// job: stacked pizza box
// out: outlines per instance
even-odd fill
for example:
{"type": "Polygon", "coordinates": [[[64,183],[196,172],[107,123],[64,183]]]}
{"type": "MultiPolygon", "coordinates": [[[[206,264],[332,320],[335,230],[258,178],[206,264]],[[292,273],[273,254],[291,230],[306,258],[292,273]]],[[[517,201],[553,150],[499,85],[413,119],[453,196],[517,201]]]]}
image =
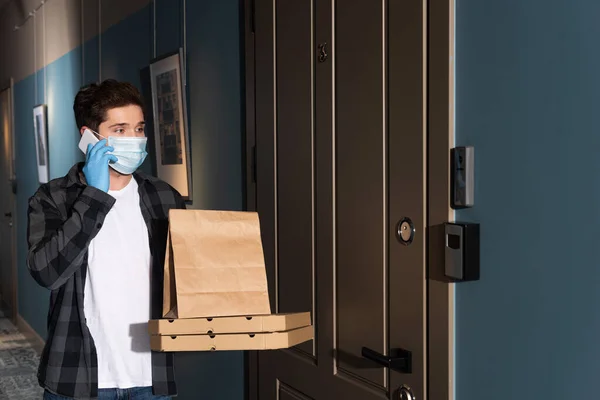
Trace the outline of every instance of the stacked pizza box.
{"type": "Polygon", "coordinates": [[[155,351],[204,351],[281,349],[288,348],[313,339],[314,335],[310,312],[271,314],[258,214],[253,212],[212,211],[202,210],[171,210],[169,218],[169,232],[165,262],[163,309],[163,319],[150,320],[148,327],[151,339],[151,348],[155,351]]]}

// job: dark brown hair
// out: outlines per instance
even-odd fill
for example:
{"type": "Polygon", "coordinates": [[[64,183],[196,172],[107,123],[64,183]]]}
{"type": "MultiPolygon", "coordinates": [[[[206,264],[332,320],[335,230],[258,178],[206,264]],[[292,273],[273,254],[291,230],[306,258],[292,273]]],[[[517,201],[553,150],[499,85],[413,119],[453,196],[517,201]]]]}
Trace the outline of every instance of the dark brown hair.
{"type": "Polygon", "coordinates": [[[140,92],[132,84],[125,82],[119,82],[113,79],[107,79],[100,83],[95,83],[82,87],[77,94],[75,98],[73,108],[78,129],[87,126],[93,130],[97,131],[100,124],[106,121],[106,113],[110,109],[132,105],[136,105],[141,107],[143,113],[144,109],[143,101],[140,92]]]}

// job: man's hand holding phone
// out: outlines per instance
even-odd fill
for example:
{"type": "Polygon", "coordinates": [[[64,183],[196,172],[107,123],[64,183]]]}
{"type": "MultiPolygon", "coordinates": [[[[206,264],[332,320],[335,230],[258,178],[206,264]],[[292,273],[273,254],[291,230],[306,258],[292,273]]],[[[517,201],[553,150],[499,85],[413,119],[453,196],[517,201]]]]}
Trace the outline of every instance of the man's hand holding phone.
{"type": "Polygon", "coordinates": [[[104,192],[108,192],[110,186],[109,169],[109,162],[117,162],[117,157],[111,154],[106,154],[109,152],[114,151],[114,148],[106,145],[106,139],[102,139],[95,144],[88,144],[87,147],[85,166],[83,168],[83,172],[89,186],[92,186],[104,192]]]}

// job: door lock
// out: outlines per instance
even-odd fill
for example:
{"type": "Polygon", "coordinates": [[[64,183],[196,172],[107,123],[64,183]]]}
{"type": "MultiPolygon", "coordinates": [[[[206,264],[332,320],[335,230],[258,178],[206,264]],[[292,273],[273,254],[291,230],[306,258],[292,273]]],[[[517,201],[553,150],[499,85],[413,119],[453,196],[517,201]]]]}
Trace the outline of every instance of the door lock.
{"type": "Polygon", "coordinates": [[[413,223],[411,219],[407,217],[404,217],[398,222],[396,230],[396,236],[400,243],[406,245],[410,245],[414,238],[415,232],[415,228],[413,223]]]}
{"type": "Polygon", "coordinates": [[[404,385],[399,389],[399,394],[398,396],[399,400],[416,400],[416,398],[411,390],[408,386],[404,385]]]}

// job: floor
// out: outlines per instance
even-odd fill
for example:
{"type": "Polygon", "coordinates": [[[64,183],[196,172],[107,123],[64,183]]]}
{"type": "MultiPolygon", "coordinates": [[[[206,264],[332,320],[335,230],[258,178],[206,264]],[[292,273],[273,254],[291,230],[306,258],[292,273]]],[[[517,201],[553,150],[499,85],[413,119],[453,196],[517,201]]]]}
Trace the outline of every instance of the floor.
{"type": "Polygon", "coordinates": [[[43,390],[38,385],[36,374],[39,361],[39,357],[37,353],[26,339],[8,319],[6,319],[0,310],[0,400],[41,400],[43,390]]]}

